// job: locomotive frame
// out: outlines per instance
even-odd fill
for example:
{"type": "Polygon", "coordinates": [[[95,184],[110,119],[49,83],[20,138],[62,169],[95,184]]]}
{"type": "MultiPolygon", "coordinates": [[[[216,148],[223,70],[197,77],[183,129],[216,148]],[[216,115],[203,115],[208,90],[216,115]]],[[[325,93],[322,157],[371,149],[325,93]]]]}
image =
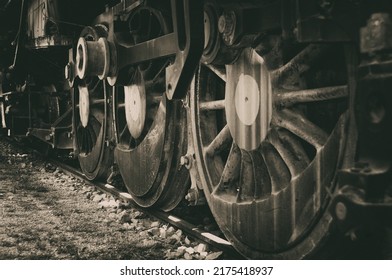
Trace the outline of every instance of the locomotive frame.
{"type": "Polygon", "coordinates": [[[21,0],[0,2],[2,16],[0,97],[1,125],[9,136],[38,138],[56,150],[65,150],[77,158],[86,177],[91,180],[108,180],[118,169],[128,190],[139,205],[171,210],[186,197],[190,205],[207,203],[222,231],[240,253],[249,258],[306,258],[316,253],[339,227],[345,234],[361,227],[391,227],[391,98],[388,93],[392,83],[391,58],[392,8],[387,1],[347,0],[250,0],[246,1],[226,0],[125,0],[75,1],[21,0]]]}

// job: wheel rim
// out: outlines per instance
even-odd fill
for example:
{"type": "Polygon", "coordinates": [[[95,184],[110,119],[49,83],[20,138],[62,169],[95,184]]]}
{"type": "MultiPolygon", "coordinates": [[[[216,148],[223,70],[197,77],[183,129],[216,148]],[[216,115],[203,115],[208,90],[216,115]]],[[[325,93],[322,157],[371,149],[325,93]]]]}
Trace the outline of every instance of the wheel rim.
{"type": "MultiPolygon", "coordinates": [[[[154,61],[146,62],[128,71],[129,83],[122,87],[117,87],[117,91],[114,97],[114,113],[117,143],[115,151],[115,159],[126,186],[136,202],[143,207],[155,206],[167,211],[173,209],[183,198],[187,189],[188,174],[186,169],[180,165],[180,156],[186,152],[186,122],[185,112],[181,107],[182,103],[178,101],[167,101],[165,90],[165,69],[168,63],[167,59],[159,59],[154,61]]],[[[161,13],[156,9],[148,7],[143,7],[130,16],[130,29],[136,43],[156,37],[168,32],[161,13]],[[149,22],[151,29],[147,32],[140,27],[147,26],[139,20],[149,22]],[[143,30],[143,36],[138,35],[143,30]],[[134,19],[138,23],[133,23],[134,19]]]]}
{"type": "MultiPolygon", "coordinates": [[[[191,90],[190,106],[192,119],[192,132],[195,145],[195,153],[197,165],[203,187],[210,207],[218,224],[226,236],[241,253],[250,258],[300,258],[315,251],[324,238],[331,220],[325,209],[329,201],[328,193],[333,189],[336,171],[341,162],[346,139],[343,130],[347,123],[347,95],[346,76],[334,79],[323,78],[305,87],[301,84],[313,79],[311,69],[319,76],[337,67],[341,69],[342,64],[333,65],[322,57],[329,51],[318,45],[309,45],[284,63],[276,59],[274,50],[263,57],[254,50],[245,49],[239,59],[232,65],[226,66],[226,74],[217,76],[214,66],[201,66],[191,90]],[[247,93],[240,96],[244,99],[250,96],[259,106],[244,105],[244,101],[236,101],[237,85],[245,81],[247,93]],[[334,114],[324,116],[325,120],[318,121],[323,114],[315,113],[321,108],[328,109],[329,106],[334,110],[334,114]],[[257,82],[258,97],[252,96],[252,90],[254,81],[257,82]],[[244,114],[241,110],[238,106],[247,106],[244,114]],[[327,66],[320,66],[316,63],[321,61],[327,66]],[[244,79],[244,74],[251,77],[244,79]],[[265,59],[267,66],[263,65],[265,59]],[[222,81],[223,76],[227,82],[222,81]]],[[[342,55],[340,49],[337,55],[342,55]]]]}

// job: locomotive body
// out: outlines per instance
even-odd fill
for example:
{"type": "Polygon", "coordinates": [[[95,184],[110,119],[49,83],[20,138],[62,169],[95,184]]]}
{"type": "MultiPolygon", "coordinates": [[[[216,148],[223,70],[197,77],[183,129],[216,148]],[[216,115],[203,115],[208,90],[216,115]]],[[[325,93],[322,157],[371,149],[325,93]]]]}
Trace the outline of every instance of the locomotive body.
{"type": "Polygon", "coordinates": [[[115,170],[119,171],[128,190],[138,204],[144,207],[158,207],[168,212],[185,198],[192,205],[207,203],[221,230],[239,252],[249,258],[303,258],[311,256],[324,245],[339,227],[346,233],[363,226],[388,228],[391,216],[391,98],[389,92],[392,81],[392,8],[388,1],[244,0],[150,0],[86,1],[22,0],[17,1],[1,1],[1,83],[0,98],[1,124],[9,136],[28,136],[37,138],[56,149],[68,151],[77,158],[86,177],[91,180],[108,180],[115,170]]]}

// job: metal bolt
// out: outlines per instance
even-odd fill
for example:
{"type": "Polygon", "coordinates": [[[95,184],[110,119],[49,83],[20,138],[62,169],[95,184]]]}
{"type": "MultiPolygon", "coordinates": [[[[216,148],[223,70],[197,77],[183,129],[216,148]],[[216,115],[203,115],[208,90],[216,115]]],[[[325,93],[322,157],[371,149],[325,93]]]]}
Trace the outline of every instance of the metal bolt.
{"type": "Polygon", "coordinates": [[[233,33],[235,29],[236,17],[234,12],[232,11],[228,12],[226,12],[221,15],[218,22],[218,29],[220,33],[225,35],[229,35],[233,33]]]}
{"type": "Polygon", "coordinates": [[[69,79],[70,77],[70,72],[69,74],[70,70],[70,67],[69,62],[65,67],[65,79],[69,79]]]}
{"type": "Polygon", "coordinates": [[[182,107],[185,108],[189,108],[189,104],[188,97],[183,98],[185,99],[181,99],[182,107]]]}
{"type": "Polygon", "coordinates": [[[193,191],[192,192],[190,191],[185,197],[186,200],[190,202],[196,201],[197,197],[196,193],[193,191]]]}
{"type": "Polygon", "coordinates": [[[180,159],[180,164],[183,165],[188,166],[190,162],[189,156],[185,155],[184,157],[183,155],[180,159]]]}
{"type": "Polygon", "coordinates": [[[71,63],[68,63],[65,67],[65,72],[64,70],[65,75],[65,79],[69,80],[73,79],[73,66],[74,64],[70,62],[71,63]]]}
{"type": "Polygon", "coordinates": [[[347,215],[347,209],[344,203],[343,202],[339,202],[336,204],[335,211],[336,215],[339,220],[345,220],[347,215]]]}

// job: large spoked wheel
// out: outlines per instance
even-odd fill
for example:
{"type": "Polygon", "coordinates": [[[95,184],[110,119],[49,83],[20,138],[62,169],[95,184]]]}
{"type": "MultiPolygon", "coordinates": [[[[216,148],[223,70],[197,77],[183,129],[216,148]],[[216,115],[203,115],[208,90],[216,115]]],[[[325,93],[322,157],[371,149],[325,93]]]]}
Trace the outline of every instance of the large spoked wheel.
{"type": "MultiPolygon", "coordinates": [[[[74,122],[75,140],[77,147],[80,166],[84,174],[89,180],[102,179],[107,179],[110,175],[113,162],[113,150],[108,144],[112,134],[111,117],[110,107],[107,102],[111,97],[113,88],[108,85],[106,81],[102,81],[96,77],[89,77],[78,81],[75,86],[73,98],[74,110],[74,122]]],[[[89,27],[83,31],[82,36],[88,41],[94,41],[99,39],[99,30],[89,27]]]]}
{"type": "MultiPolygon", "coordinates": [[[[180,158],[186,151],[186,123],[185,111],[182,107],[182,103],[178,101],[170,101],[166,99],[165,86],[165,68],[168,64],[168,59],[159,59],[154,61],[150,61],[128,70],[129,83],[122,87],[117,87],[117,91],[114,96],[115,125],[117,138],[117,145],[115,149],[115,160],[128,190],[138,204],[144,207],[158,207],[166,211],[173,209],[184,197],[188,186],[187,182],[188,178],[187,170],[180,163],[180,158]]],[[[129,20],[130,28],[134,43],[141,42],[161,35],[169,31],[168,30],[161,12],[151,7],[142,7],[131,15],[129,20]]]]}
{"type": "Polygon", "coordinates": [[[344,50],[338,47],[330,48],[322,45],[294,46],[287,51],[276,44],[269,52],[260,47],[244,49],[235,62],[224,69],[214,65],[201,65],[191,90],[190,107],[192,118],[192,131],[199,174],[208,203],[220,228],[238,251],[248,258],[282,258],[297,259],[306,257],[313,253],[322,245],[329,233],[332,219],[326,209],[334,188],[337,169],[341,166],[345,151],[348,121],[348,92],[344,50]]]}

